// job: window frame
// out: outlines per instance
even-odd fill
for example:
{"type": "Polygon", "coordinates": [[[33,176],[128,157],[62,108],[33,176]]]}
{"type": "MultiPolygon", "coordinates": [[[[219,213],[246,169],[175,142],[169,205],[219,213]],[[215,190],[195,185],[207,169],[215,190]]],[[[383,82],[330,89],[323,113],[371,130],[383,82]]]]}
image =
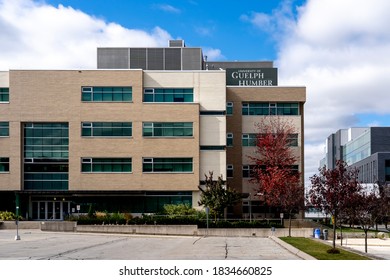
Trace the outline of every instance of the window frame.
{"type": "Polygon", "coordinates": [[[233,178],[234,176],[234,168],[233,164],[227,164],[226,169],[226,174],[227,178],[233,178]]]}
{"type": "Polygon", "coordinates": [[[242,116],[264,116],[268,115],[273,116],[275,115],[280,116],[299,116],[301,115],[299,106],[299,102],[242,102],[242,116]]]}
{"type": "Polygon", "coordinates": [[[229,147],[233,147],[234,143],[234,138],[233,133],[230,133],[230,132],[226,134],[226,146],[229,147]]]}
{"type": "Polygon", "coordinates": [[[126,174],[133,173],[133,163],[131,157],[116,157],[112,158],[108,157],[82,157],[81,160],[81,173],[90,174],[103,173],[108,174],[106,173],[115,174],[126,174]],[[113,171],[115,165],[120,165],[122,170],[120,171],[113,171]],[[123,169],[126,164],[130,164],[129,167],[129,171],[123,169]],[[107,171],[103,170],[108,167],[111,163],[111,170],[107,171]],[[101,170],[95,170],[99,165],[101,170]]]}
{"type": "Polygon", "coordinates": [[[7,87],[0,87],[0,103],[7,103],[11,102],[9,100],[9,88],[7,87]]]}
{"type": "Polygon", "coordinates": [[[243,133],[242,136],[242,147],[256,147],[257,141],[257,134],[255,133],[243,133]]]}
{"type": "Polygon", "coordinates": [[[193,122],[143,122],[142,127],[142,136],[146,138],[190,138],[194,137],[194,131],[193,122]],[[169,130],[167,129],[172,129],[172,133],[173,135],[164,135],[164,131],[169,130]],[[191,129],[191,135],[184,135],[187,129],[191,129]],[[151,131],[151,135],[144,135],[146,134],[145,129],[150,129],[151,131]],[[183,135],[175,135],[174,136],[176,130],[176,132],[180,131],[181,130],[183,131],[183,135]],[[161,130],[161,135],[156,135],[159,133],[156,133],[157,130],[161,130]],[[179,125],[182,124],[182,126],[175,127],[175,125],[179,125]],[[160,127],[155,125],[163,125],[160,127]],[[168,126],[170,124],[173,126],[168,126]],[[164,125],[168,125],[166,126],[164,128],[164,125]],[[191,125],[189,126],[184,126],[186,125],[191,125]]]}
{"type": "Polygon", "coordinates": [[[82,122],[81,125],[81,135],[82,137],[91,138],[132,138],[133,136],[133,127],[132,122],[82,122]],[[102,134],[103,134],[103,129],[110,130],[111,134],[114,134],[115,129],[121,129],[122,131],[122,135],[95,135],[96,134],[98,129],[102,129],[102,134]],[[129,129],[130,131],[130,135],[123,135],[123,130],[125,129],[129,129]],[[85,130],[86,131],[86,129],[90,129],[90,135],[83,134],[85,130]],[[107,126],[104,126],[104,124],[107,124],[107,126]],[[108,124],[111,124],[111,126],[109,125],[108,124]],[[116,124],[117,126],[113,125],[116,124]]]}
{"type": "Polygon", "coordinates": [[[194,88],[151,88],[147,87],[149,88],[144,88],[143,93],[143,102],[146,103],[194,103],[194,88]],[[188,100],[185,100],[187,96],[188,100]],[[163,100],[158,100],[161,98],[163,100]],[[190,91],[192,92],[185,92],[190,91]]]}
{"type": "Polygon", "coordinates": [[[234,103],[232,102],[227,102],[226,105],[226,115],[228,116],[232,116],[233,114],[234,107],[234,103]]]}
{"type": "Polygon", "coordinates": [[[9,122],[0,121],[0,138],[3,138],[10,137],[9,128],[9,122]]]}
{"type": "MultiPolygon", "coordinates": [[[[191,157],[144,157],[142,160],[142,172],[148,174],[190,174],[194,173],[194,165],[193,158],[191,157]],[[167,166],[171,165],[171,169],[175,168],[173,166],[179,164],[190,164],[191,166],[191,170],[189,171],[163,171],[164,165],[168,165],[167,166]],[[190,162],[181,162],[177,160],[190,160],[190,162]],[[155,166],[161,165],[160,170],[155,166]],[[149,168],[145,168],[146,165],[151,165],[147,167],[149,168]]],[[[183,165],[182,168],[184,167],[183,165]]]]}
{"type": "Polygon", "coordinates": [[[81,86],[81,101],[88,103],[133,103],[133,90],[132,86],[81,86]],[[115,101],[115,96],[121,94],[121,99],[115,101]],[[129,95],[129,100],[123,97],[126,95],[129,95]],[[112,100],[107,99],[110,95],[112,100]]]}
{"type": "Polygon", "coordinates": [[[10,158],[8,157],[0,157],[0,173],[10,173],[10,158]]]}

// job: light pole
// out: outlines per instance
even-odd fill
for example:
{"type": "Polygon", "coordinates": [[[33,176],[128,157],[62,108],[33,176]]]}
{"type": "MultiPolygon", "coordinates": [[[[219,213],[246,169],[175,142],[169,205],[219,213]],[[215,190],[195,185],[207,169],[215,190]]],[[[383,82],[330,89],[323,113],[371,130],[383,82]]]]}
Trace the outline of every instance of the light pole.
{"type": "Polygon", "coordinates": [[[205,208],[206,214],[206,236],[208,236],[209,224],[209,214],[210,210],[209,207],[207,207],[205,208]]]}
{"type": "Polygon", "coordinates": [[[249,195],[249,214],[250,222],[252,222],[252,207],[251,196],[251,192],[249,195]]]}
{"type": "Polygon", "coordinates": [[[20,237],[18,232],[18,228],[19,220],[18,221],[19,215],[19,206],[16,206],[16,221],[15,219],[16,225],[16,233],[15,240],[20,240],[20,237]]]}

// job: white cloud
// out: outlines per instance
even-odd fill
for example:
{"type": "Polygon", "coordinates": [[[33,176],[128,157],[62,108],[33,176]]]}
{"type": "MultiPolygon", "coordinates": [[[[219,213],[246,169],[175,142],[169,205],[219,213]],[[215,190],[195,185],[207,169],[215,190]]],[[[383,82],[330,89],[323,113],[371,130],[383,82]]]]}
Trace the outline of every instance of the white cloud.
{"type": "Polygon", "coordinates": [[[318,164],[324,152],[319,147],[324,146],[326,137],[339,129],[357,125],[359,121],[358,114],[390,114],[390,98],[389,93],[390,84],[390,4],[388,0],[308,0],[303,7],[299,7],[297,17],[293,16],[291,12],[293,2],[285,1],[282,6],[270,15],[248,17],[256,27],[269,26],[273,27],[271,36],[276,36],[279,51],[277,60],[275,64],[279,71],[279,85],[302,85],[307,87],[307,101],[305,107],[305,161],[306,179],[318,171],[318,164]]]}
{"type": "Polygon", "coordinates": [[[86,14],[78,10],[60,5],[56,7],[28,0],[0,0],[0,70],[16,69],[20,68],[27,69],[42,69],[47,68],[58,69],[81,68],[96,68],[96,49],[99,47],[166,46],[171,36],[168,32],[158,27],[148,32],[142,30],[128,29],[114,23],[109,23],[86,14]]]}
{"type": "Polygon", "coordinates": [[[213,61],[224,60],[225,58],[222,54],[220,49],[215,49],[207,47],[203,47],[202,49],[203,51],[203,55],[206,56],[208,61],[213,61]]]}
{"type": "Polygon", "coordinates": [[[179,14],[180,12],[181,14],[181,10],[170,5],[166,4],[158,4],[160,5],[156,5],[156,8],[166,12],[179,14]]]}

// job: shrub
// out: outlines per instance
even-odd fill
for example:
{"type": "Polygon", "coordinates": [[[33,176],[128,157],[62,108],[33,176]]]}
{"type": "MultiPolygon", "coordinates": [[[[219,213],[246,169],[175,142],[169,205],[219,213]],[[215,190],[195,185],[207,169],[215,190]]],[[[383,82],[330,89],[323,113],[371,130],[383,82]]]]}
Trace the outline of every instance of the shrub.
{"type": "Polygon", "coordinates": [[[2,212],[0,212],[0,220],[7,221],[11,220],[15,220],[16,219],[16,215],[12,212],[4,211],[2,212]]]}
{"type": "Polygon", "coordinates": [[[340,250],[336,248],[330,248],[332,249],[328,249],[327,252],[329,254],[340,254],[340,250]]]}

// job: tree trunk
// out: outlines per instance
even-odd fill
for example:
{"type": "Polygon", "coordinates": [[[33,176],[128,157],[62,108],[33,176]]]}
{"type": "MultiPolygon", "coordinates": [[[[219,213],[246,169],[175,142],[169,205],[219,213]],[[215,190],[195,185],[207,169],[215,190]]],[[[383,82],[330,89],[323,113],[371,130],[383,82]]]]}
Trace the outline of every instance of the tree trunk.
{"type": "Polygon", "coordinates": [[[336,224],[337,220],[336,222],[336,217],[334,217],[333,228],[333,249],[337,248],[336,247],[336,224]]]}
{"type": "Polygon", "coordinates": [[[291,212],[293,211],[290,211],[289,214],[289,235],[287,236],[291,237],[291,224],[292,222],[291,215],[292,217],[291,212]]]}
{"type": "Polygon", "coordinates": [[[367,246],[368,248],[367,243],[368,239],[367,241],[368,235],[368,229],[363,231],[365,232],[365,252],[366,254],[368,250],[367,246]]]}

